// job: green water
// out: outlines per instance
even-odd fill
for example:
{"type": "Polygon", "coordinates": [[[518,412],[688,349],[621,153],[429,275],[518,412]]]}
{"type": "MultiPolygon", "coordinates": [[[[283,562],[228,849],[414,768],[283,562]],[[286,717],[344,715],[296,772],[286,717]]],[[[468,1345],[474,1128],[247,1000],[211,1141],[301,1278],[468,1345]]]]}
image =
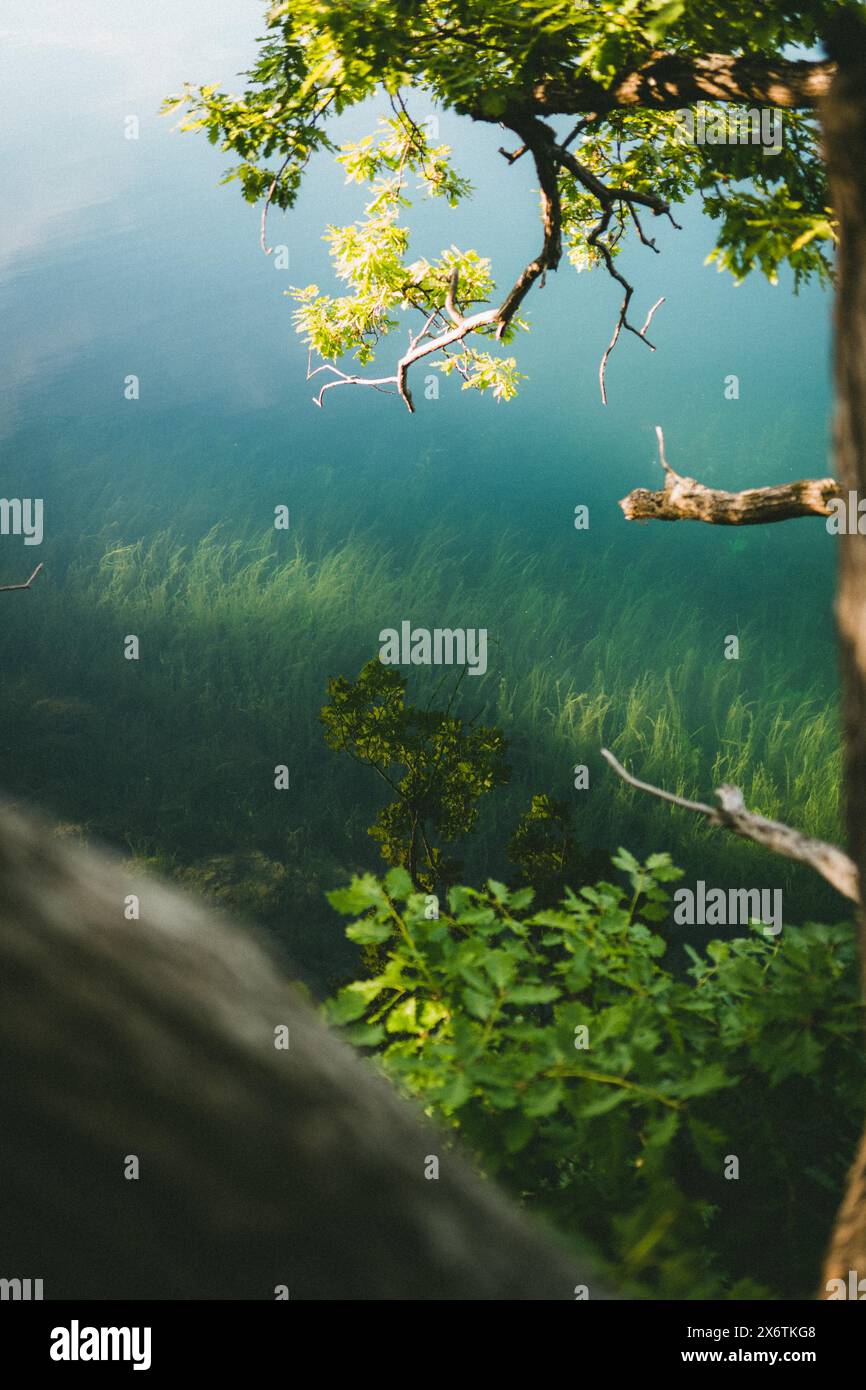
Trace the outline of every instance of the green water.
{"type": "MultiPolygon", "coordinates": [[[[515,403],[497,406],[444,380],[439,400],[428,401],[416,380],[417,415],[377,392],[336,390],[317,411],[283,291],[291,284],[330,284],[322,227],[360,214],[361,198],[326,161],[315,166],[295,212],[271,218],[270,241],[290,247],[288,272],[260,253],[257,214],[218,182],[226,157],[156,117],[160,99],[188,79],[227,84],[250,60],[259,6],[158,0],[143,14],[99,0],[55,8],[43,29],[22,0],[5,5],[3,159],[17,174],[0,233],[0,454],[3,497],[43,497],[46,535],[38,548],[0,536],[0,584],[24,579],[39,559],[46,566],[30,593],[3,595],[0,613],[0,780],[8,795],[49,811],[73,833],[106,840],[263,921],[316,983],[343,970],[342,926],[322,898],[353,869],[380,866],[366,829],[381,799],[374,777],[325,749],[317,717],[329,675],[355,676],[387,626],[487,627],[489,674],[462,684],[463,710],[503,727],[510,740],[511,785],[486,807],[475,840],[464,848],[467,877],[509,873],[503,846],[533,791],[569,798],[583,845],[669,851],[693,878],[784,889],[787,920],[845,917],[843,902],[811,876],[622,787],[598,756],[605,743],[646,779],[704,800],[722,779],[740,784],[751,807],[828,839],[840,839],[837,678],[832,630],[833,542],[817,519],[745,531],[625,523],[616,502],[633,487],[660,484],[653,426],[664,425],[671,464],[709,484],[734,488],[828,473],[828,300],[755,281],[738,288],[703,263],[713,240],[696,207],[658,235],[660,257],[640,248],[625,253],[642,311],[663,293],[652,355],[633,338],[620,342],[608,371],[609,407],[600,404],[596,371],[618,308],[612,283],[565,267],[527,302],[532,331],[517,346],[528,379],[515,403]],[[573,790],[574,765],[590,767],[590,790],[573,790]],[[275,765],[290,767],[290,790],[274,791],[275,765]],[[140,637],[140,660],[124,660],[125,635],[140,637]],[[290,507],[289,532],[272,527],[277,505],[290,507]],[[740,636],[740,660],[724,660],[727,635],[740,636]],[[127,115],[139,115],[140,139],[123,138],[127,115]],[[140,377],[140,399],[123,398],[128,374],[140,377]],[[578,504],[590,509],[588,531],[572,524],[578,504]],[[739,400],[724,399],[728,375],[739,377],[739,400]]],[[[495,135],[442,112],[439,130],[478,189],[473,205],[416,217],[418,255],[455,242],[488,254],[503,285],[538,247],[531,171],[499,159],[495,135]]],[[[426,701],[442,673],[414,671],[409,693],[426,701]]],[[[349,139],[368,129],[374,109],[343,121],[349,139]]]]}

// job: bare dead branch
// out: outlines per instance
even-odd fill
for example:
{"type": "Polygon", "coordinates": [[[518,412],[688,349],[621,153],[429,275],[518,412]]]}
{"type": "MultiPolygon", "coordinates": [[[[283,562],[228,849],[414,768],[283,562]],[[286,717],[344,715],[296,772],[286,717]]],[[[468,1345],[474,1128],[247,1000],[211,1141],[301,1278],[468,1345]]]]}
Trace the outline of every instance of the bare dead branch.
{"type": "Polygon", "coordinates": [[[15,591],[29,589],[36,577],[43,568],[43,562],[40,562],[36,567],[27,581],[23,583],[7,585],[0,585],[0,592],[15,591]]]}
{"type": "MultiPolygon", "coordinates": [[[[612,337],[602,357],[599,368],[599,381],[602,403],[607,405],[606,376],[607,364],[623,330],[631,332],[655,352],[655,346],[645,335],[656,311],[664,301],[663,297],[652,306],[642,328],[638,328],[628,319],[628,311],[635,289],[615,265],[613,247],[619,236],[615,235],[608,241],[604,239],[615,210],[623,204],[628,208],[637,229],[641,242],[657,252],[655,242],[646,236],[636,210],[636,206],[647,207],[655,216],[666,216],[674,227],[679,229],[667,202],[657,195],[639,193],[620,187],[609,187],[572,153],[562,145],[556,147],[555,157],[558,164],[569,171],[598,201],[602,210],[601,217],[587,238],[587,245],[599,253],[610,276],[622,286],[623,297],[612,337]]],[[[539,122],[544,130],[549,129],[539,122]]]]}
{"type": "Polygon", "coordinates": [[[859,877],[857,866],[843,851],[825,842],[811,838],[779,822],[766,819],[747,810],[741,790],[729,784],[716,789],[717,807],[689,800],[637,779],[624,768],[609,750],[602,748],[602,755],[613,769],[625,782],[639,790],[705,817],[709,824],[720,826],[773,852],[806,864],[818,873],[840,893],[854,903],[860,904],[859,877]]]}
{"type": "Polygon", "coordinates": [[[758,525],[812,515],[827,516],[832,513],[831,502],[843,494],[839,484],[832,478],[800,480],[774,486],[731,492],[707,487],[692,478],[678,474],[669,464],[665,455],[663,431],[656,425],[661,465],[666,472],[663,490],[635,489],[618,503],[627,520],[657,520],[666,521],[695,520],[717,525],[758,525]]]}

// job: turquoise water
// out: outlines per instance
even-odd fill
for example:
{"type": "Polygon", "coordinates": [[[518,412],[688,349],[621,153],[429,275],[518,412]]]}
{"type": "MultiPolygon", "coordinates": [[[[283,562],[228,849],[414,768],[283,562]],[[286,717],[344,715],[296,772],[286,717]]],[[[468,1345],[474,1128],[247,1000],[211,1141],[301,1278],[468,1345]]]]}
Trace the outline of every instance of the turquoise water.
{"type": "MultiPolygon", "coordinates": [[[[634,247],[622,261],[637,287],[636,318],[665,294],[653,326],[656,354],[624,337],[608,368],[609,407],[599,403],[598,364],[618,311],[616,290],[604,274],[578,275],[566,265],[526,302],[532,332],[516,345],[526,381],[516,402],[498,406],[443,380],[439,400],[427,401],[416,378],[417,415],[374,391],[335,390],[317,411],[284,290],[291,284],[331,286],[323,226],[359,216],[363,197],[325,159],[314,165],[296,210],[270,218],[270,242],[289,246],[287,272],[260,253],[257,213],[219,183],[227,158],[156,115],[162,97],[190,80],[232,85],[251,57],[259,5],[153,2],[145,12],[99,0],[40,8],[9,0],[4,8],[0,150],[16,177],[6,194],[0,239],[0,450],[3,496],[44,498],[46,535],[40,548],[0,536],[0,584],[23,580],[39,559],[46,568],[30,593],[2,596],[2,782],[6,791],[54,813],[77,834],[104,838],[264,919],[314,978],[338,969],[340,927],[321,899],[351,869],[379,864],[365,829],[380,799],[368,775],[324,749],[317,719],[329,675],[355,675],[389,625],[487,627],[492,649],[487,677],[464,683],[464,709],[506,729],[513,781],[464,851],[468,873],[502,872],[506,834],[533,791],[569,797],[586,846],[668,850],[688,869],[717,882],[784,886],[791,917],[845,915],[843,903],[809,876],[622,790],[599,761],[600,742],[611,743],[639,774],[706,799],[718,773],[749,767],[749,804],[829,838],[839,831],[832,542],[818,520],[744,531],[625,523],[616,502],[633,487],[660,484],[653,426],[664,425],[671,464],[709,484],[734,488],[828,473],[828,300],[820,291],[752,281],[739,288],[704,263],[713,237],[697,206],[683,210],[684,231],[659,228],[660,257],[634,247]],[[140,662],[123,661],[124,636],[140,636],[140,662]],[[290,791],[273,791],[273,767],[291,767],[290,791]],[[573,790],[572,767],[590,766],[590,791],[573,790]],[[290,507],[288,534],[271,526],[276,505],[290,507]],[[728,634],[741,636],[739,662],[722,656],[728,634]],[[123,398],[127,375],[140,378],[140,399],[123,398]],[[572,525],[578,504],[590,507],[589,530],[572,525]],[[728,375],[739,377],[739,400],[724,399],[728,375]],[[123,136],[129,114],[141,122],[137,141],[123,136]]],[[[478,190],[471,205],[415,216],[417,254],[435,255],[452,241],[489,255],[503,285],[538,247],[532,171],[499,158],[497,134],[441,112],[440,133],[478,190]]],[[[343,119],[347,139],[369,130],[376,107],[343,119]]],[[[427,699],[439,672],[416,672],[410,689],[427,699]]]]}

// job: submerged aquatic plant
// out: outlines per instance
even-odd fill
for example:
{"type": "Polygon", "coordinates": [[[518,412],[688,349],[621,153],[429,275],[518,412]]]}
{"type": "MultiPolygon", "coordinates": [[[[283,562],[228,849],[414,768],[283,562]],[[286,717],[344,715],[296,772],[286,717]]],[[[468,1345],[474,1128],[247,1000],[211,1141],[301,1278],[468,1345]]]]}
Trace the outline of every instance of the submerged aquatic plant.
{"type": "MultiPolygon", "coordinates": [[[[463,852],[466,877],[513,874],[505,849],[532,797],[542,793],[569,804],[575,839],[586,851],[627,840],[643,854],[675,843],[680,862],[718,883],[748,881],[765,861],[759,848],[716,834],[683,812],[643,801],[604,769],[598,750],[606,745],[649,779],[686,796],[706,793],[723,779],[738,783],[753,810],[788,821],[827,841],[839,839],[840,754],[835,691],[805,665],[793,687],[789,668],[800,620],[795,611],[757,611],[741,633],[749,663],[709,659],[699,600],[677,599],[651,583],[652,556],[619,573],[613,556],[602,573],[575,570],[568,599],[563,596],[552,551],[542,564],[518,538],[487,539],[468,530],[458,548],[443,521],[408,554],[390,549],[377,534],[354,535],[332,548],[296,533],[280,548],[272,535],[228,539],[218,530],[184,544],[168,531],[127,544],[113,536],[72,556],[60,581],[54,568],[40,589],[38,615],[10,604],[0,636],[5,731],[4,782],[9,792],[36,798],[61,817],[175,871],[227,854],[259,855],[292,866],[297,860],[297,832],[304,833],[304,924],[288,891],[266,914],[275,931],[288,936],[299,963],[330,961],[325,976],[346,966],[339,939],[317,899],[342,871],[375,867],[367,830],[382,805],[375,777],[327,750],[318,716],[329,678],[368,661],[384,619],[404,612],[408,594],[417,617],[482,611],[494,638],[488,675],[462,684],[451,713],[501,730],[509,743],[510,782],[483,806],[463,852]],[[140,633],[144,658],[135,664],[118,655],[124,632],[140,633]],[[292,765],[292,792],[282,799],[272,788],[277,763],[292,765]],[[589,789],[574,789],[576,765],[588,767],[589,789]]],[[[774,862],[774,876],[801,918],[838,911],[835,898],[798,866],[774,862]]],[[[431,702],[440,673],[413,670],[406,699],[422,708],[431,702]]],[[[238,902],[256,901],[252,888],[238,902]]]]}

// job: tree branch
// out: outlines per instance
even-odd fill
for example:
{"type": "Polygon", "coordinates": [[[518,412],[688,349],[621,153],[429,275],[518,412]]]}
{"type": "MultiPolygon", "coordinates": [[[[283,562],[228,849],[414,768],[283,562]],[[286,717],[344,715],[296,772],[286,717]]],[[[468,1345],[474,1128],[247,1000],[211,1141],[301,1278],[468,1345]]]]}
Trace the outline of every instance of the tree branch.
{"type": "MultiPolygon", "coordinates": [[[[634,334],[654,352],[656,347],[646,336],[654,314],[664,301],[663,296],[651,307],[642,327],[638,328],[629,321],[628,312],[635,288],[616,267],[611,245],[603,239],[618,203],[625,203],[632,215],[641,241],[653,250],[658,251],[654,241],[646,237],[635,210],[636,205],[647,207],[656,215],[666,215],[675,228],[679,229],[667,202],[656,195],[636,193],[624,188],[610,188],[563,146],[556,146],[556,159],[559,165],[569,171],[601,204],[602,215],[587,239],[587,246],[597,251],[603,259],[609,275],[621,285],[624,293],[613,334],[600,362],[599,379],[602,403],[607,405],[606,370],[609,359],[624,329],[634,334]]],[[[538,122],[543,130],[550,129],[538,122]]]]}
{"type": "MultiPolygon", "coordinates": [[[[267,244],[267,221],[269,209],[279,182],[289,165],[296,156],[296,149],[291,149],[273,179],[268,189],[262,210],[260,222],[260,246],[265,255],[270,256],[274,249],[267,244]]],[[[332,91],[318,110],[314,112],[311,123],[314,127],[317,120],[327,109],[335,98],[336,92],[332,91]]],[[[299,171],[307,167],[313,152],[313,145],[311,141],[306,155],[299,166],[299,171]]]]}
{"type": "Polygon", "coordinates": [[[0,592],[25,590],[30,588],[35,578],[44,566],[42,561],[36,567],[27,581],[23,583],[7,585],[0,585],[0,592]]]}
{"type": "Polygon", "coordinates": [[[831,514],[830,501],[843,495],[839,484],[832,478],[800,480],[780,485],[730,492],[707,487],[690,477],[681,475],[671,468],[665,457],[663,433],[660,426],[656,426],[661,464],[665,471],[665,481],[663,490],[635,489],[618,503],[627,520],[657,520],[666,521],[695,520],[717,525],[758,525],[812,515],[827,516],[831,514]]]}
{"type": "Polygon", "coordinates": [[[835,71],[834,62],[793,61],[712,53],[694,56],[684,53],[654,52],[642,65],[620,74],[608,88],[586,77],[557,77],[535,84],[529,109],[540,114],[577,114],[590,111],[602,115],[615,110],[639,107],[652,110],[674,110],[702,101],[733,102],[790,109],[814,108],[828,90],[835,71]]]}
{"type": "Polygon", "coordinates": [[[806,864],[818,873],[841,894],[855,903],[860,904],[859,877],[857,866],[843,851],[825,842],[811,838],[781,823],[766,819],[746,810],[741,789],[731,785],[724,785],[716,790],[717,807],[683,798],[635,778],[623,767],[609,750],[602,748],[602,755],[617,774],[630,785],[644,792],[704,816],[711,825],[723,827],[776,853],[806,864]]]}
{"type": "Polygon", "coordinates": [[[428,336],[428,330],[438,311],[429,314],[423,331],[410,339],[409,347],[399,361],[394,375],[373,379],[345,373],[331,364],[324,364],[313,371],[308,370],[308,379],[323,369],[332,372],[335,379],[324,384],[314,399],[317,405],[322,406],[324,393],[335,387],[346,385],[363,385],[381,389],[393,385],[410,412],[414,413],[414,403],[408,383],[408,371],[416,362],[433,353],[446,352],[447,348],[485,327],[494,327],[497,340],[502,338],[521,303],[535,282],[548,270],[555,270],[561,258],[561,209],[557,179],[557,164],[554,157],[555,143],[552,132],[539,121],[518,121],[511,127],[532,151],[540,186],[542,210],[543,241],[541,251],[524,269],[500,305],[465,317],[456,302],[460,269],[455,267],[450,276],[444,302],[444,311],[451,320],[451,327],[435,336],[428,336]]]}
{"type": "Polygon", "coordinates": [[[537,257],[527,265],[500,307],[496,337],[501,339],[516,310],[537,279],[549,270],[555,271],[559,264],[562,252],[561,231],[561,205],[558,181],[559,150],[552,130],[539,120],[526,121],[516,120],[510,126],[532,153],[540,187],[543,237],[542,247],[537,257]]]}

